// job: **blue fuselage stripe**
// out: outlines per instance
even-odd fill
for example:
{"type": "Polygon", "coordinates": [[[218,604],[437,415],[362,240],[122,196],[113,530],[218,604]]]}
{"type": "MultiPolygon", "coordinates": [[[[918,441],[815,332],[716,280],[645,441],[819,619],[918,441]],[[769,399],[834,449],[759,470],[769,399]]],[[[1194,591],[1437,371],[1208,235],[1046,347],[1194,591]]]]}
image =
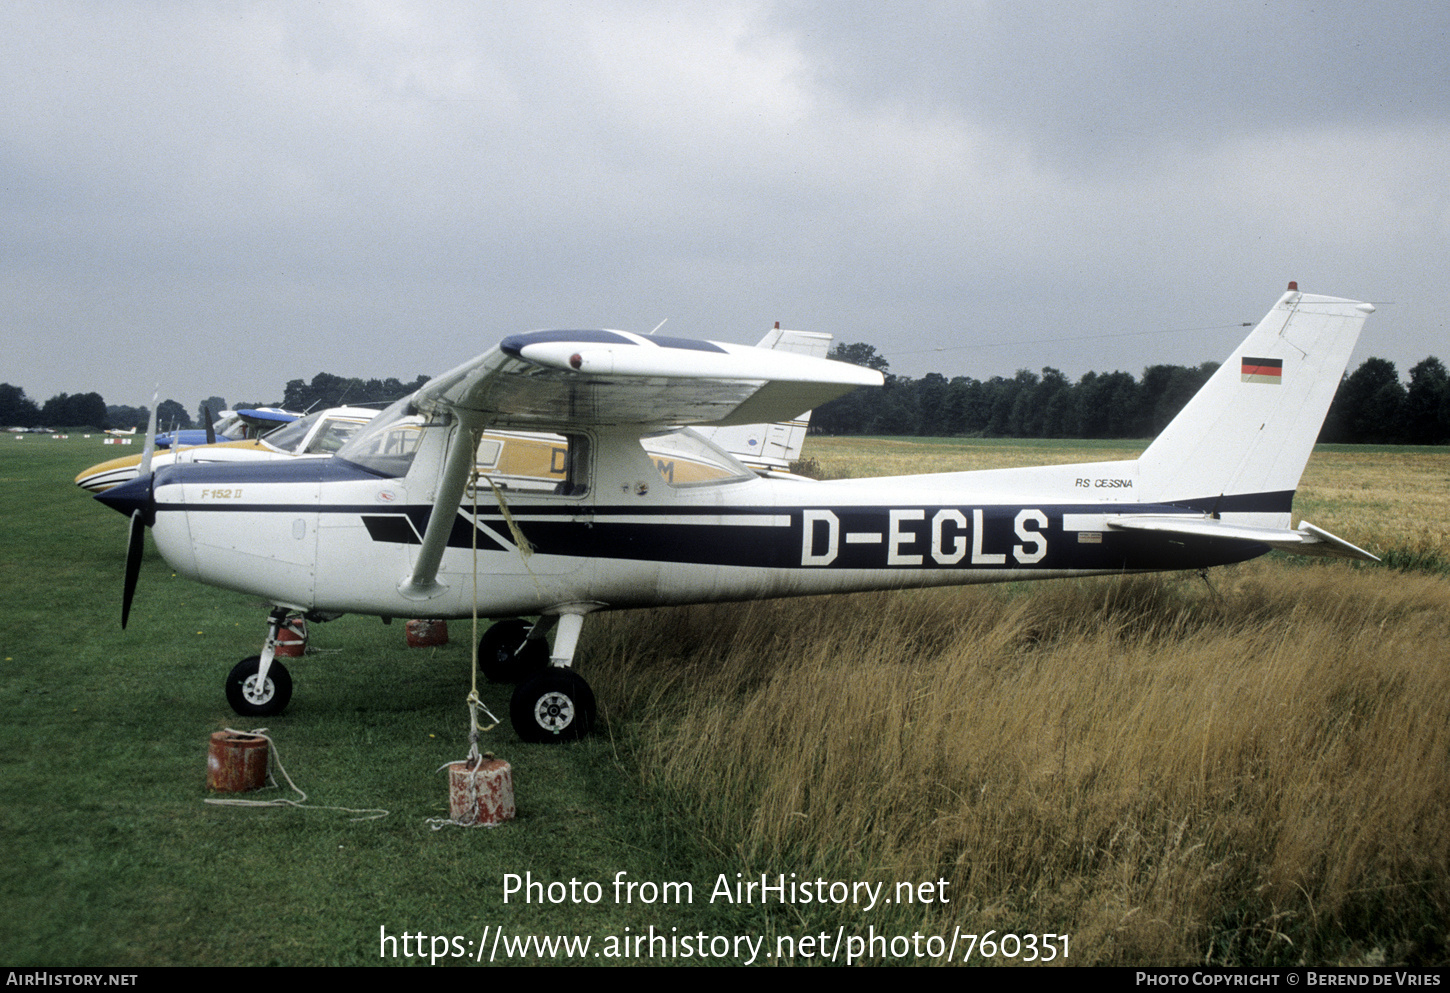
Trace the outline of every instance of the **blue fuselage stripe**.
{"type": "MultiPolygon", "coordinates": [[[[943,505],[794,508],[762,507],[687,508],[681,507],[510,505],[513,521],[539,555],[775,569],[954,569],[1123,570],[1196,568],[1244,560],[1265,553],[1267,546],[1251,541],[1120,530],[1067,530],[1065,523],[1130,514],[1182,514],[1185,505],[1083,504],[1032,506],[1017,505],[943,505]]],[[[418,544],[432,514],[432,505],[390,506],[238,503],[225,501],[201,504],[160,503],[158,512],[315,514],[358,518],[373,541],[385,544],[418,544]]],[[[469,514],[458,511],[447,545],[489,552],[511,551],[511,530],[500,511],[482,508],[474,527],[469,514]]],[[[1276,493],[1244,502],[1256,508],[1280,503],[1276,493]]]]}

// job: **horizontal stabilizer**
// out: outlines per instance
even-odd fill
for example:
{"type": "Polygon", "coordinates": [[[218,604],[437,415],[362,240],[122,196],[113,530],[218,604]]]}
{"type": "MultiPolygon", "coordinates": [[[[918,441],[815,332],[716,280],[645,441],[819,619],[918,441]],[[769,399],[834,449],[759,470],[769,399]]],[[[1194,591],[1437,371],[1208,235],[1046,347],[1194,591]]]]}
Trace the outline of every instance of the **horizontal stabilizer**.
{"type": "Polygon", "coordinates": [[[1350,558],[1378,562],[1377,557],[1305,521],[1295,530],[1235,524],[1216,519],[1150,515],[1126,515],[1106,520],[1110,528],[1197,537],[1250,541],[1292,554],[1350,558]]]}

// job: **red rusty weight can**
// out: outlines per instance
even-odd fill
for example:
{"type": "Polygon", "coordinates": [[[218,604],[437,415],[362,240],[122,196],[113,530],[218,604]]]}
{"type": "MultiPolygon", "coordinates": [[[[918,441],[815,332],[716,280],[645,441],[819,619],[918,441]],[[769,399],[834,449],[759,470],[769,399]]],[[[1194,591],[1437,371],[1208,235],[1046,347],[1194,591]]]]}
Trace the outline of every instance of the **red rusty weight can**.
{"type": "Polygon", "coordinates": [[[448,644],[448,633],[446,621],[435,619],[416,619],[408,621],[406,628],[406,636],[407,644],[411,647],[428,647],[448,644]]]}
{"type": "Polygon", "coordinates": [[[289,618],[278,630],[275,652],[275,656],[293,658],[303,656],[307,647],[308,633],[306,621],[303,617],[289,618]]]}
{"type": "Polygon", "coordinates": [[[267,738],[224,731],[211,733],[207,766],[207,785],[209,789],[220,792],[244,792],[263,788],[266,783],[269,750],[267,738]]]}
{"type": "Polygon", "coordinates": [[[478,826],[498,824],[513,819],[516,812],[510,763],[498,759],[484,758],[471,762],[466,759],[449,763],[450,785],[450,816],[455,824],[478,826]]]}

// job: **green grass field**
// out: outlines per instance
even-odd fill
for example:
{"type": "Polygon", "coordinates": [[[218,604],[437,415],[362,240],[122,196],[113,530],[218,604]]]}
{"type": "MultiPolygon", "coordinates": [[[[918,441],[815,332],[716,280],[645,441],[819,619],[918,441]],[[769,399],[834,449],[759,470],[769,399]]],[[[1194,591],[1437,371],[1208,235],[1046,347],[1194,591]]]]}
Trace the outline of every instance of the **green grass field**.
{"type": "MultiPolygon", "coordinates": [[[[249,728],[224,702],[221,679],[236,661],[259,650],[265,616],[255,601],[176,578],[149,548],[129,629],[118,628],[125,522],[70,483],[74,473],[116,451],[93,442],[28,437],[0,448],[0,479],[9,499],[0,545],[3,549],[0,691],[6,715],[0,784],[0,913],[4,918],[0,960],[10,964],[366,964],[379,962],[380,932],[480,937],[486,924],[515,933],[591,934],[603,938],[657,925],[736,931],[749,922],[718,906],[524,905],[501,898],[506,872],[546,880],[689,880],[714,867],[716,855],[682,811],[669,816],[643,798],[636,769],[607,733],[566,749],[520,745],[506,722],[484,741],[514,765],[520,818],[499,830],[432,830],[424,820],[447,815],[447,778],[437,767],[466,753],[470,654],[467,625],[453,624],[446,648],[409,649],[401,625],[350,617],[314,629],[315,653],[289,664],[299,689],[288,712],[267,722],[288,771],[314,804],[389,809],[388,818],[357,823],[332,810],[230,809],[203,805],[208,735],[226,726],[249,728]]],[[[485,703],[506,721],[508,690],[484,685],[485,703]]],[[[736,869],[722,856],[718,871],[736,869]]]]}
{"type": "MultiPolygon", "coordinates": [[[[1333,452],[1315,456],[1305,487],[1322,491],[1314,521],[1376,551],[1380,539],[1420,541],[1432,568],[1409,572],[1335,564],[1303,569],[1281,558],[1213,572],[1214,591],[1195,578],[1074,582],[634,612],[598,618],[587,627],[581,662],[606,718],[593,739],[565,747],[520,745],[505,721],[484,743],[513,764],[520,817],[499,830],[431,829],[426,819],[447,815],[446,763],[466,751],[469,632],[456,622],[446,648],[408,649],[402,627],[354,616],[313,628],[313,653],[289,665],[298,689],[288,712],[267,722],[289,772],[319,809],[232,809],[203,804],[208,734],[240,722],[224,702],[220,681],[236,660],[259,651],[266,613],[256,601],[175,578],[151,550],[127,632],[118,629],[125,522],[71,485],[74,473],[115,453],[94,440],[0,439],[0,481],[6,490],[0,685],[7,716],[0,782],[0,960],[12,965],[353,964],[405,961],[404,933],[459,964],[527,935],[589,937],[587,953],[524,951],[508,961],[685,964],[713,961],[818,962],[815,935],[885,936],[863,960],[925,964],[956,934],[1016,935],[990,962],[1021,961],[1070,935],[1068,963],[1443,963],[1450,906],[1450,589],[1433,566],[1444,547],[1445,454],[1333,452]],[[715,882],[759,879],[861,883],[926,902],[876,906],[710,901],[715,882]],[[560,901],[504,902],[505,875],[601,887],[560,901]],[[615,874],[630,882],[691,883],[693,902],[616,901],[615,874]],[[1377,505],[1389,499],[1419,510],[1419,538],[1377,505]],[[363,822],[325,806],[388,809],[388,817],[363,822]],[[386,931],[399,957],[379,957],[386,931]]],[[[1132,449],[945,444],[970,465],[918,465],[921,447],[850,439],[848,457],[813,438],[810,451],[831,474],[888,473],[1030,461],[1132,457],[1132,449]]],[[[508,689],[485,686],[485,703],[506,716],[508,689]]]]}

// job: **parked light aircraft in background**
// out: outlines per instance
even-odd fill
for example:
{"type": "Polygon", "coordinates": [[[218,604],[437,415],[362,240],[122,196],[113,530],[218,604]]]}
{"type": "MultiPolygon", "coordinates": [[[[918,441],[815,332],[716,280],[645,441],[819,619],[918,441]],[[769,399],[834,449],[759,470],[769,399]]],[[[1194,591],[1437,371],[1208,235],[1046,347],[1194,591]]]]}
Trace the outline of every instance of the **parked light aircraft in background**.
{"type": "Polygon", "coordinates": [[[196,446],[214,444],[220,439],[237,441],[257,438],[297,419],[302,415],[278,408],[262,407],[222,412],[215,422],[202,428],[180,429],[156,435],[156,447],[162,449],[183,446],[196,446]]]}
{"type": "MultiPolygon", "coordinates": [[[[271,420],[272,428],[265,436],[173,448],[152,457],[152,470],[174,463],[264,461],[293,456],[319,457],[334,454],[354,431],[379,413],[367,408],[339,407],[298,418],[288,414],[288,420],[271,420]]],[[[84,470],[75,477],[75,484],[91,492],[101,492],[135,478],[139,474],[143,456],[138,454],[105,461],[84,470]]],[[[251,423],[269,423],[238,419],[235,424],[242,427],[251,423]]],[[[223,416],[217,424],[229,420],[223,416]]]]}
{"type": "MultiPolygon", "coordinates": [[[[811,412],[807,411],[793,419],[765,424],[709,427],[701,425],[694,428],[698,433],[752,469],[770,471],[789,471],[791,464],[799,459],[803,448],[811,412]]],[[[827,355],[832,338],[831,334],[781,330],[777,321],[776,327],[759,342],[756,347],[778,350],[822,359],[827,355]]]]}
{"type": "Polygon", "coordinates": [[[367,424],[332,459],[164,466],[97,497],[132,518],[122,625],[134,591],[144,524],[171,567],[189,578],[263,597],[274,606],[264,650],[231,670],[227,697],[241,714],[275,714],[291,697],[291,678],[274,658],[276,631],[290,613],[462,618],[472,613],[505,619],[488,630],[480,647],[480,664],[492,678],[521,678],[510,705],[514,728],[525,741],[565,740],[586,732],[594,717],[594,695],[572,665],[584,618],[596,610],[941,585],[1203,568],[1250,559],[1271,550],[1369,559],[1374,556],[1308,523],[1290,529],[1293,495],[1370,304],[1300,292],[1291,288],[1138,460],[822,482],[751,470],[686,427],[785,421],[857,386],[881,384],[880,373],[808,355],[612,331],[545,331],[520,334],[435,379],[367,424]],[[563,438],[560,481],[538,489],[510,491],[491,485],[488,471],[474,472],[484,430],[547,432],[563,438]]]}

